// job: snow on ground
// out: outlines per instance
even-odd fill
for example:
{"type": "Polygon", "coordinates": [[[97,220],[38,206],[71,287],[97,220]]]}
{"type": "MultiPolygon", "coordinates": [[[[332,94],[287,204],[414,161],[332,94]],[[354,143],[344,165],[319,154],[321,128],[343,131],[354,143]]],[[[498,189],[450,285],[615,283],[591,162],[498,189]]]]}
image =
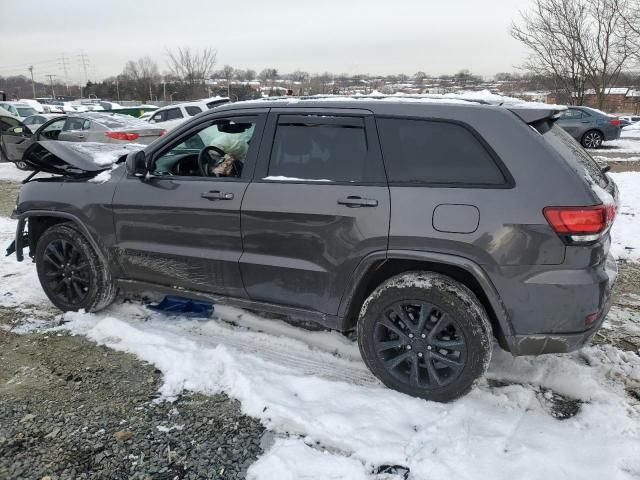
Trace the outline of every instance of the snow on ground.
{"type": "Polygon", "coordinates": [[[622,130],[620,138],[616,140],[607,141],[603,142],[603,147],[607,152],[626,153],[624,154],[633,153],[640,153],[640,128],[630,128],[636,125],[635,124],[622,130]]]}
{"type": "Polygon", "coordinates": [[[618,186],[620,194],[620,205],[615,222],[612,228],[612,253],[617,257],[635,260],[640,260],[640,172],[621,172],[617,173],[609,174],[614,180],[618,186]]]}
{"type": "MultiPolygon", "coordinates": [[[[264,319],[264,334],[212,320],[199,322],[153,315],[137,304],[124,304],[95,315],[76,313],[66,314],[64,328],[114,349],[130,352],[161,369],[165,378],[160,393],[168,399],[185,390],[213,393],[222,391],[241,401],[243,412],[257,418],[280,437],[274,446],[251,468],[249,478],[367,478],[378,466],[387,464],[408,466],[414,479],[445,478],[578,478],[631,478],[640,473],[640,406],[629,403],[624,384],[640,384],[640,360],[637,355],[610,347],[590,347],[575,354],[516,359],[496,349],[488,377],[500,381],[497,387],[484,382],[469,395],[451,404],[428,403],[385,388],[369,377],[361,360],[333,355],[331,345],[318,349],[312,332],[307,332],[309,343],[269,332],[272,321],[264,319]],[[548,407],[556,393],[584,402],[575,417],[561,421],[552,416],[548,407]],[[359,380],[340,379],[346,369],[363,372],[359,380]],[[263,357],[262,352],[282,353],[283,357],[263,357]],[[308,374],[308,363],[315,363],[315,375],[308,374]]],[[[232,308],[218,313],[229,320],[236,320],[232,308]]],[[[336,349],[344,348],[343,342],[335,339],[336,349]]]]}
{"type": "Polygon", "coordinates": [[[27,172],[19,170],[12,162],[0,162],[0,181],[20,182],[26,178],[32,172],[27,172]]]}
{"type": "MultiPolygon", "coordinates": [[[[372,474],[382,465],[403,465],[411,470],[411,479],[457,478],[462,479],[537,479],[547,477],[557,479],[628,479],[640,476],[640,405],[624,392],[626,387],[640,387],[640,356],[608,345],[589,347],[573,354],[514,358],[496,347],[487,379],[466,397],[449,404],[426,402],[385,388],[366,369],[355,344],[336,332],[312,332],[227,307],[216,306],[216,319],[203,321],[161,315],[135,303],[118,303],[98,314],[68,313],[61,317],[68,323],[60,327],[115,349],[132,353],[162,370],[164,381],[159,393],[168,401],[185,390],[211,393],[223,391],[241,402],[244,413],[257,418],[277,436],[274,444],[249,470],[250,479],[380,479],[372,474]],[[557,418],[557,403],[565,399],[578,410],[576,415],[563,420],[557,418]]],[[[35,320],[53,309],[41,289],[32,262],[0,261],[0,306],[18,308],[35,320]]],[[[613,252],[638,260],[640,256],[638,222],[632,215],[640,211],[639,172],[611,174],[620,187],[622,206],[613,233],[613,252]]],[[[0,247],[14,239],[16,221],[0,217],[0,247]]],[[[615,309],[611,321],[618,322],[622,315],[615,309]]]]}

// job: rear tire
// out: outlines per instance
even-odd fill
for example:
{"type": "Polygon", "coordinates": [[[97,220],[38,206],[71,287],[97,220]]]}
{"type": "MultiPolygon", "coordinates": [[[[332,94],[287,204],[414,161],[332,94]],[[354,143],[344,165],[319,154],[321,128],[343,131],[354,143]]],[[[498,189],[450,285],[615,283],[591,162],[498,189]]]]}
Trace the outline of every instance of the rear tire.
{"type": "Polygon", "coordinates": [[[407,272],[388,279],[375,290],[363,304],[357,326],[358,342],[363,359],[373,374],[389,387],[409,395],[440,402],[449,402],[469,392],[478,378],[484,374],[489,364],[492,348],[492,334],[490,322],[482,305],[467,287],[447,276],[430,272],[407,272]]]}
{"type": "Polygon", "coordinates": [[[581,143],[583,147],[591,149],[596,149],[600,147],[604,138],[601,132],[594,130],[590,130],[585,133],[581,139],[581,143]]]}
{"type": "Polygon", "coordinates": [[[105,308],[114,300],[116,293],[116,288],[107,265],[104,265],[94,248],[76,226],[70,223],[55,224],[46,230],[38,240],[35,255],[36,268],[40,282],[47,296],[54,305],[63,311],[77,311],[83,309],[88,312],[94,312],[105,308]]]}

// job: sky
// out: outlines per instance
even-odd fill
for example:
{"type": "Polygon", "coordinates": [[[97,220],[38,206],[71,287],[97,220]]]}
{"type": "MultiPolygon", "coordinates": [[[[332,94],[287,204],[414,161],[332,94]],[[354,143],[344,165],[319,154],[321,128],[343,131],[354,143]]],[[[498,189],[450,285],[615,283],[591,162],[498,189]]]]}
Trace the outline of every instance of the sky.
{"type": "Polygon", "coordinates": [[[512,21],[531,4],[531,0],[399,0],[303,0],[270,2],[257,0],[220,1],[216,0],[66,0],[54,2],[34,0],[0,0],[0,37],[2,48],[0,59],[0,76],[29,74],[27,67],[33,64],[36,80],[46,80],[46,74],[55,74],[57,79],[63,79],[65,62],[69,81],[84,80],[84,65],[89,79],[98,80],[121,72],[127,60],[148,56],[157,61],[161,72],[166,71],[166,49],[184,46],[196,48],[211,47],[217,50],[217,68],[227,63],[237,68],[260,70],[271,66],[281,72],[289,72],[299,69],[312,73],[324,72],[384,74],[425,72],[430,75],[451,74],[466,68],[482,76],[491,76],[498,72],[513,71],[527,57],[524,48],[508,35],[512,21]]]}

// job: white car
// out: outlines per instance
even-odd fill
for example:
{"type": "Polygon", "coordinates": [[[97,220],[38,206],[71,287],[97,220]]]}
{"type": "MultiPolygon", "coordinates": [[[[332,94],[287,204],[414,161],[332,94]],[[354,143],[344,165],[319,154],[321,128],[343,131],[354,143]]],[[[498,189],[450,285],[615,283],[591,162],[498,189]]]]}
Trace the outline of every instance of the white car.
{"type": "Polygon", "coordinates": [[[20,120],[22,120],[27,117],[38,113],[37,111],[25,103],[9,101],[0,102],[0,107],[7,111],[12,115],[20,120]]]}
{"type": "Polygon", "coordinates": [[[171,105],[155,110],[148,120],[149,123],[162,123],[171,121],[173,123],[180,123],[185,120],[202,112],[208,110],[207,104],[203,102],[188,102],[179,104],[171,105]]]}
{"type": "Polygon", "coordinates": [[[34,99],[20,99],[18,102],[23,103],[28,105],[39,113],[47,113],[45,110],[44,106],[38,101],[34,99]]]}

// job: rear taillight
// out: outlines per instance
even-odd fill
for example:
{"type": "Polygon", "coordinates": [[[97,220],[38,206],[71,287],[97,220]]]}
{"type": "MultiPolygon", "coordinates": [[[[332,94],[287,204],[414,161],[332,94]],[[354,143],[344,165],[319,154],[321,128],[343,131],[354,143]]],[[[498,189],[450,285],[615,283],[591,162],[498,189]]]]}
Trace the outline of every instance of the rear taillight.
{"type": "Polygon", "coordinates": [[[616,118],[614,118],[610,120],[610,123],[615,126],[619,126],[621,122],[620,123],[620,119],[616,118]]]}
{"type": "Polygon", "coordinates": [[[616,213],[616,205],[606,205],[600,204],[600,205],[580,207],[571,206],[565,207],[548,207],[544,208],[543,213],[548,222],[555,232],[564,236],[568,236],[571,241],[576,242],[588,242],[597,240],[613,223],[616,213]]]}
{"type": "Polygon", "coordinates": [[[167,132],[168,131],[163,129],[161,130],[160,131],[159,136],[164,136],[167,132]]]}
{"type": "Polygon", "coordinates": [[[121,140],[133,141],[139,138],[139,134],[137,133],[125,132],[117,132],[112,131],[104,133],[106,136],[112,139],[121,140]]]}

